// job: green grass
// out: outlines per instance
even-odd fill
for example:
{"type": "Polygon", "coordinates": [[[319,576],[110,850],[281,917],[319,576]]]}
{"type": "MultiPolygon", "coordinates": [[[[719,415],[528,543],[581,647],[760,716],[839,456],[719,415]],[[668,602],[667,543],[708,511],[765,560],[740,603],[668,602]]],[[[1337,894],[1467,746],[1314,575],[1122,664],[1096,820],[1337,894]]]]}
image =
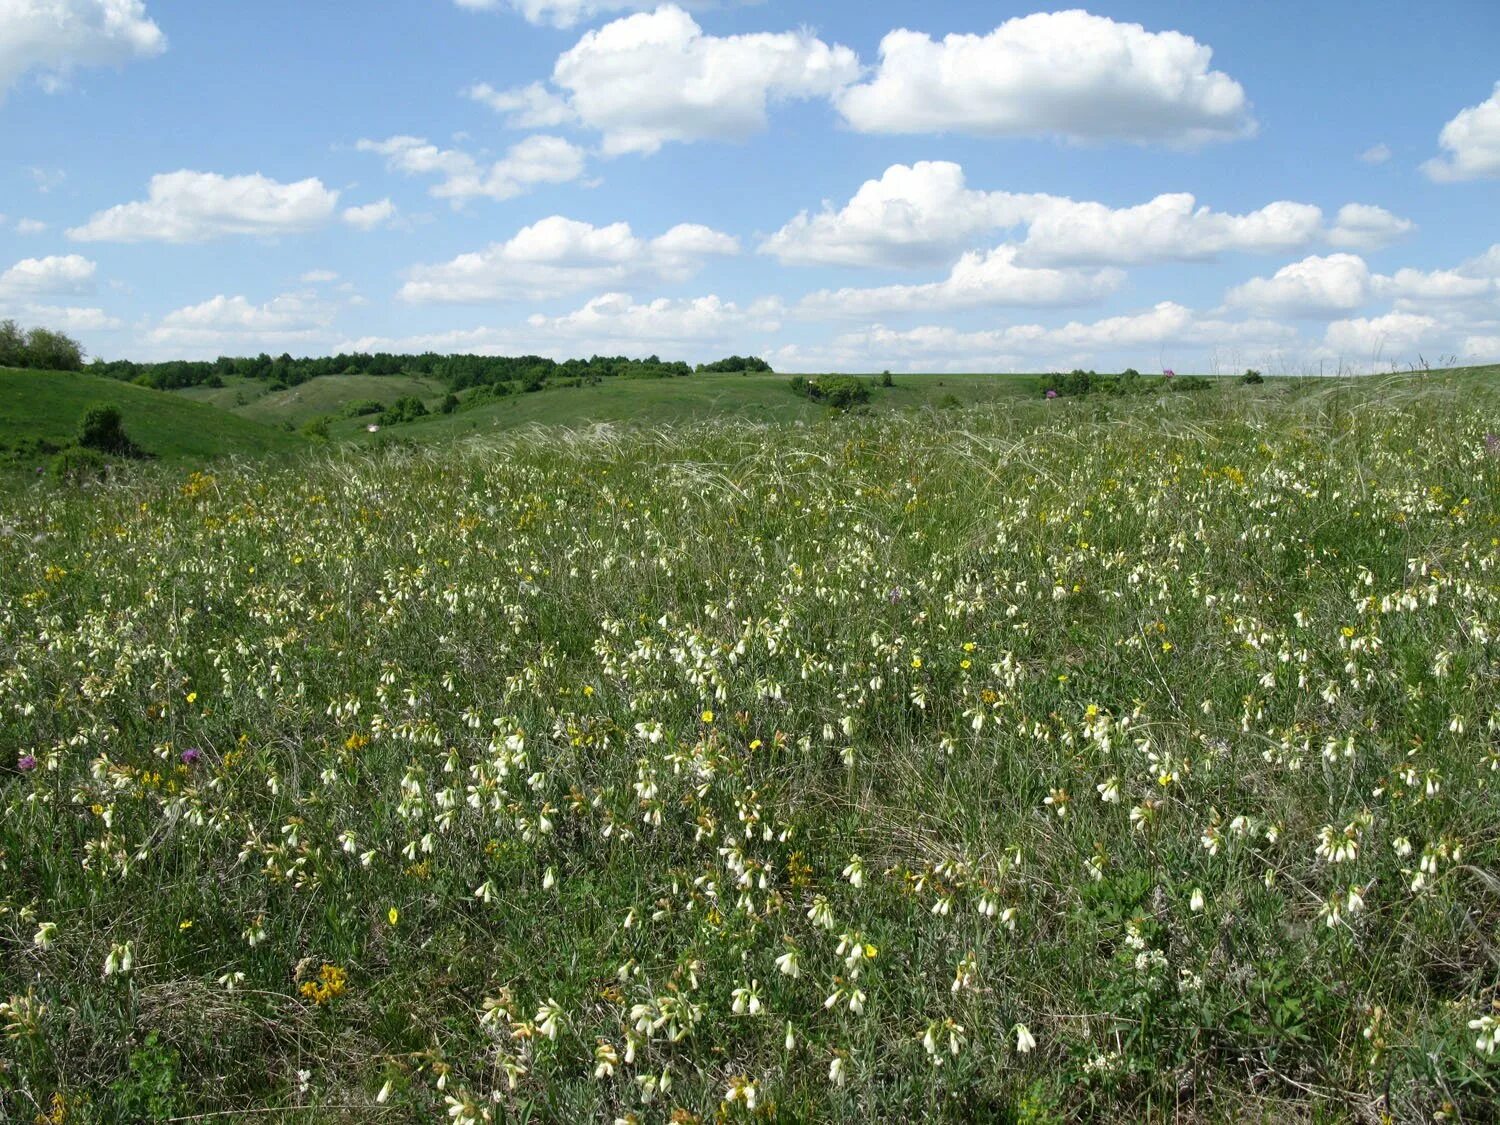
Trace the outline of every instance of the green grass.
{"type": "Polygon", "coordinates": [[[150,464],[83,491],[45,486],[0,504],[0,1043],[0,1120],[60,1112],[76,1124],[216,1114],[288,1121],[750,1120],[803,1120],[1482,1121],[1500,1104],[1500,1057],[1485,1050],[1500,991],[1494,943],[1500,920],[1500,457],[1495,380],[1468,373],[1348,384],[1280,384],[1112,402],[1005,400],[966,409],[807,416],[803,425],[727,419],[634,429],[534,429],[476,440],[214,468],[150,464]]]}
{"type": "MultiPolygon", "coordinates": [[[[519,393],[449,416],[437,416],[386,431],[417,442],[447,441],[457,437],[502,433],[532,426],[582,427],[602,423],[644,428],[725,417],[765,423],[810,422],[824,417],[829,409],[794,395],[788,388],[791,376],[700,374],[688,377],[658,380],[608,380],[575,388],[551,386],[534,393],[519,393]]],[[[950,395],[964,405],[1010,401],[1032,393],[1032,377],[1008,375],[928,375],[899,377],[892,388],[874,389],[869,410],[875,414],[937,406],[950,395]]]]}
{"type": "Polygon", "coordinates": [[[281,431],[177,396],[82,373],[37,372],[0,369],[0,445],[12,467],[28,469],[44,465],[48,457],[35,451],[37,441],[61,445],[73,441],[81,417],[89,406],[100,402],[120,408],[126,432],[145,452],[168,461],[202,463],[220,456],[259,456],[298,449],[306,443],[281,431]]]}
{"type": "Polygon", "coordinates": [[[338,415],[348,403],[360,400],[375,400],[387,405],[404,396],[413,395],[435,408],[447,391],[439,381],[401,376],[383,376],[340,375],[315,378],[297,386],[266,394],[234,410],[244,417],[269,424],[285,422],[298,426],[313,418],[326,415],[338,415]]]}

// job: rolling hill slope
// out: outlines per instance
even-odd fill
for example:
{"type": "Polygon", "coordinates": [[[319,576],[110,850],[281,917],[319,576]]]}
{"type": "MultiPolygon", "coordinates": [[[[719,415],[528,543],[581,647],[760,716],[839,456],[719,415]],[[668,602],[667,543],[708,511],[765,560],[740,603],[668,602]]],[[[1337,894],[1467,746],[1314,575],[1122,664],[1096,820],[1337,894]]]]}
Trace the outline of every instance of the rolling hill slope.
{"type": "Polygon", "coordinates": [[[92,404],[109,404],[121,410],[125,431],[144,451],[164,460],[201,461],[224,455],[255,456],[298,449],[305,443],[293,434],[179,396],[82,373],[0,369],[0,460],[23,467],[44,464],[48,456],[37,444],[65,445],[73,440],[81,416],[92,404]]]}

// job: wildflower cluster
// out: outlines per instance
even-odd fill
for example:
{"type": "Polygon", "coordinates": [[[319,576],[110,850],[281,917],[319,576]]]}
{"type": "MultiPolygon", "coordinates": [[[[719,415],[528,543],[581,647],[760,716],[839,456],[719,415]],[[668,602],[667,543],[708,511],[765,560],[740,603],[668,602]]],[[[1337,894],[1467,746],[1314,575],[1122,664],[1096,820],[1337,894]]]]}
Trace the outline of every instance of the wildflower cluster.
{"type": "Polygon", "coordinates": [[[1487,446],[1495,415],[1485,397],[1305,388],[1252,402],[1200,394],[1109,406],[1093,421],[1049,408],[931,418],[843,418],[811,429],[712,424],[649,434],[545,434],[434,452],[215,469],[211,485],[153,466],[82,496],[59,491],[0,499],[11,554],[0,580],[0,1024],[14,1049],[0,1069],[0,1117],[19,1089],[37,1106],[102,1065],[87,1044],[132,1042],[148,1026],[173,1042],[198,1112],[376,1104],[417,1119],[709,1120],[721,1115],[898,1120],[950,1111],[1099,1116],[1198,1098],[1191,1116],[1228,1116],[1252,1097],[1268,1118],[1314,1116],[1387,1097],[1400,1119],[1431,1116],[1444,1089],[1477,1120],[1497,1091],[1493,872],[1499,870],[1500,463],[1487,446]]]}

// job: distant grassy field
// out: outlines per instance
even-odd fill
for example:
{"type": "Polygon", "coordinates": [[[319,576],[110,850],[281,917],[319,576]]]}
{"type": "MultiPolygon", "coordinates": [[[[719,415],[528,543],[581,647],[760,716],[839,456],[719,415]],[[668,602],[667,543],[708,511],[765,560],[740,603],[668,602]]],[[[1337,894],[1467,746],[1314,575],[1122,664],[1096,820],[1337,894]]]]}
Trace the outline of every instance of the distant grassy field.
{"type": "Polygon", "coordinates": [[[120,408],[126,432],[145,452],[170,461],[202,462],[223,455],[255,456],[298,449],[306,443],[277,429],[181,397],[82,373],[41,372],[0,369],[0,443],[10,464],[28,468],[45,463],[46,457],[17,456],[14,451],[39,439],[62,445],[72,441],[83,413],[96,402],[120,408]]]}
{"type": "MultiPolygon", "coordinates": [[[[719,417],[672,426],[586,428],[587,410],[549,415],[573,424],[454,440],[458,418],[427,424],[431,443],[369,452],[336,443],[295,462],[148,465],[103,483],[0,499],[0,1121],[376,1122],[1093,1121],[1203,1123],[1494,1121],[1500,1078],[1500,390],[1493,370],[1422,378],[1278,384],[1105,400],[997,397],[971,409],[805,415],[808,424],[760,424],[734,379],[603,388],[719,417]],[[688,404],[689,384],[726,397],[688,404]]],[[[519,411],[587,402],[588,391],[558,390],[498,404],[519,411]]]]}
{"type": "MultiPolygon", "coordinates": [[[[826,416],[829,409],[790,392],[790,375],[697,374],[689,377],[657,380],[610,380],[574,388],[555,386],[533,393],[518,393],[453,415],[428,418],[390,431],[418,442],[441,441],[457,436],[503,432],[537,425],[577,427],[603,423],[648,427],[717,418],[731,418],[768,423],[814,420],[826,416]]],[[[936,406],[951,398],[964,405],[1013,401],[1031,394],[1033,377],[1010,375],[924,375],[897,378],[895,387],[873,390],[869,411],[879,413],[936,406]]]]}

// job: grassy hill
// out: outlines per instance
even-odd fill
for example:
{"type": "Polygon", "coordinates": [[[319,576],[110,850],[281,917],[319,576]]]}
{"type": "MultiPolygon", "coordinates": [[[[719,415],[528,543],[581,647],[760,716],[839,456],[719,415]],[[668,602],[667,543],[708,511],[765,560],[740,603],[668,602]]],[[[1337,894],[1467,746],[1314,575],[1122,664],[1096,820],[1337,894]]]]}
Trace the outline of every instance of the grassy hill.
{"type": "Polygon", "coordinates": [[[271,425],[288,423],[295,427],[320,416],[340,414],[349,403],[362,400],[373,400],[387,405],[404,396],[417,396],[434,409],[446,393],[446,388],[437,380],[398,376],[339,375],[316,378],[294,387],[273,391],[264,382],[241,378],[227,378],[223,387],[192,387],[176,392],[182,397],[229,411],[247,419],[271,425]]]}
{"type": "MultiPolygon", "coordinates": [[[[973,409],[856,414],[773,428],[713,421],[595,433],[537,429],[368,456],[341,450],[215,468],[213,488],[183,488],[180,474],[130,473],[105,488],[0,493],[0,1025],[0,1121],[518,1122],[607,1120],[1325,1122],[1494,1121],[1500,1100],[1494,935],[1500,934],[1500,745],[1496,744],[1500,545],[1500,381],[1490,374],[1286,382],[1113,399],[1021,397],[973,409]]],[[[737,382],[696,380],[594,389],[645,397],[737,382]]],[[[562,388],[498,404],[516,411],[591,399],[562,388]]]]}
{"type": "Polygon", "coordinates": [[[166,460],[201,461],[224,455],[255,456],[300,448],[302,439],[267,425],[175,395],[82,373],[48,372],[0,369],[0,462],[24,468],[45,464],[48,455],[40,443],[63,445],[72,441],[82,414],[93,404],[111,404],[121,411],[126,432],[145,452],[166,460]]]}
{"type": "MultiPolygon", "coordinates": [[[[502,432],[534,426],[586,426],[599,423],[626,424],[645,428],[722,417],[769,423],[810,421],[826,416],[828,409],[791,392],[789,375],[698,374],[690,377],[658,380],[612,380],[577,387],[549,386],[535,393],[517,393],[452,415],[427,418],[392,431],[418,442],[442,441],[457,436],[502,432]]],[[[873,389],[869,409],[876,414],[944,405],[992,403],[1023,398],[1033,393],[1030,377],[1013,375],[926,375],[900,377],[892,388],[873,389]]]]}

